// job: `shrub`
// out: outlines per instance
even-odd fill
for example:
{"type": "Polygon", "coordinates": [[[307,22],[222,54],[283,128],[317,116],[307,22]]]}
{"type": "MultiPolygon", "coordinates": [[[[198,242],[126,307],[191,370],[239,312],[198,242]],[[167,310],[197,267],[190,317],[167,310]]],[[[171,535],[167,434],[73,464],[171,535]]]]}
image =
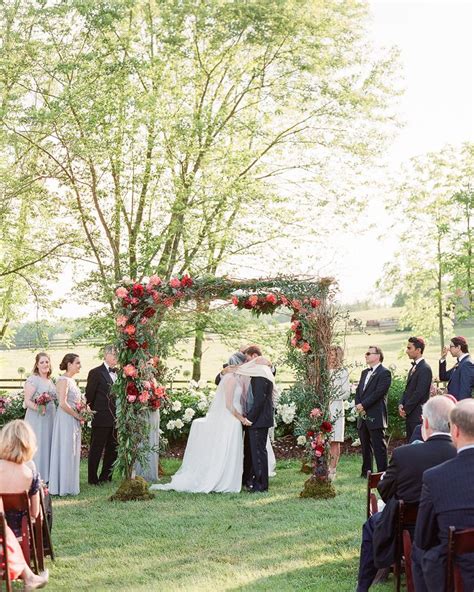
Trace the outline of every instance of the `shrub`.
{"type": "Polygon", "coordinates": [[[0,391],[0,427],[15,419],[23,419],[25,415],[25,410],[23,406],[24,397],[22,392],[16,393],[9,393],[6,391],[0,391]]]}

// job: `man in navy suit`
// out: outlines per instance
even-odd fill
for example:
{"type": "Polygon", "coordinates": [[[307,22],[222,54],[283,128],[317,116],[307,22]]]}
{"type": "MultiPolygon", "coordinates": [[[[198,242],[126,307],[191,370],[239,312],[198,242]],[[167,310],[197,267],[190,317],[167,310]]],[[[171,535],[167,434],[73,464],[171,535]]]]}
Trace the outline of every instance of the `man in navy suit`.
{"type": "MultiPolygon", "coordinates": [[[[460,401],[450,412],[451,435],[457,450],[457,457],[427,471],[423,474],[423,485],[415,532],[415,543],[412,550],[412,557],[416,592],[440,592],[445,590],[448,531],[450,526],[461,529],[474,527],[474,399],[460,401]]],[[[465,590],[474,591],[474,554],[459,555],[458,563],[460,567],[465,590]]]]}
{"type": "Polygon", "coordinates": [[[401,398],[399,406],[399,413],[401,417],[405,418],[406,426],[406,437],[409,442],[416,426],[422,424],[422,405],[429,400],[432,378],[432,370],[423,357],[425,342],[422,337],[409,337],[406,352],[410,360],[412,365],[407,378],[406,388],[401,398]]]}
{"type": "Polygon", "coordinates": [[[452,337],[449,348],[445,346],[442,351],[439,363],[439,377],[441,381],[448,381],[447,389],[449,394],[454,395],[458,401],[469,398],[471,398],[474,385],[474,363],[469,353],[467,340],[462,336],[452,337]],[[446,357],[448,350],[453,357],[457,358],[457,362],[453,368],[446,370],[446,357]]]}
{"type": "Polygon", "coordinates": [[[375,456],[378,472],[385,471],[388,463],[387,448],[384,431],[387,427],[387,394],[391,384],[391,374],[389,370],[381,365],[384,358],[381,348],[374,346],[370,346],[365,354],[366,362],[369,367],[362,372],[357,388],[355,397],[356,409],[359,414],[357,426],[361,443],[363,459],[361,477],[366,477],[368,470],[373,471],[373,456],[375,456]]]}
{"type": "MultiPolygon", "coordinates": [[[[385,540],[394,540],[395,530],[393,506],[397,507],[398,499],[410,503],[418,503],[420,499],[423,473],[427,469],[442,463],[456,455],[456,451],[449,434],[449,414],[455,403],[446,397],[440,396],[430,399],[423,407],[423,433],[426,441],[421,444],[402,446],[394,449],[388,468],[377,487],[382,498],[387,504],[382,511],[371,516],[363,527],[357,592],[366,592],[371,585],[376,574],[375,558],[380,564],[382,553],[377,547],[377,540],[374,536],[374,529],[378,530],[385,540]]],[[[393,549],[383,549],[384,556],[380,566],[390,566],[394,558],[393,549]]]]}

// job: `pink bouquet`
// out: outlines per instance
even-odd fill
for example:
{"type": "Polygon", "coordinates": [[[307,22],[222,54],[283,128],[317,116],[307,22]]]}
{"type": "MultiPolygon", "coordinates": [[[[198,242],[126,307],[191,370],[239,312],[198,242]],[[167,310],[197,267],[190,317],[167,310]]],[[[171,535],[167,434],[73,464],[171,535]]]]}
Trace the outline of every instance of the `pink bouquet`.
{"type": "Polygon", "coordinates": [[[38,397],[34,400],[37,406],[37,410],[39,415],[45,415],[46,411],[47,404],[53,400],[53,397],[48,392],[44,392],[37,396],[38,397]]]}
{"type": "Polygon", "coordinates": [[[76,403],[76,411],[78,412],[81,417],[80,421],[82,425],[83,424],[92,421],[95,411],[91,410],[88,404],[83,401],[79,401],[81,402],[76,403]]]}

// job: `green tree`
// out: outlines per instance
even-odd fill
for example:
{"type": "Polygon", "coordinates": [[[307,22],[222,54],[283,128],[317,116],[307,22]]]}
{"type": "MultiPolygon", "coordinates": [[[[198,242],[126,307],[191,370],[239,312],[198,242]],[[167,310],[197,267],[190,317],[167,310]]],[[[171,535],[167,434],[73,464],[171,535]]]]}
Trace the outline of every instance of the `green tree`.
{"type": "MultiPolygon", "coordinates": [[[[113,307],[111,287],[123,276],[141,277],[157,270],[165,278],[186,269],[198,274],[213,273],[230,256],[282,234],[290,224],[294,208],[277,188],[276,177],[324,183],[326,162],[338,159],[338,166],[365,160],[380,147],[386,136],[385,124],[392,119],[394,55],[376,61],[370,55],[366,35],[367,2],[310,1],[200,2],[165,0],[158,2],[119,0],[113,3],[72,0],[38,5],[20,1],[15,26],[23,34],[23,70],[11,86],[27,88],[31,99],[4,114],[5,127],[39,155],[45,171],[57,183],[62,200],[75,218],[70,224],[83,234],[86,254],[96,265],[87,281],[90,296],[113,307]]],[[[323,203],[302,191],[298,198],[308,227],[315,223],[323,203]]]]}
{"type": "MultiPolygon", "coordinates": [[[[473,170],[473,154],[472,145],[467,144],[457,148],[449,147],[442,151],[413,159],[403,174],[404,182],[398,186],[395,199],[388,206],[396,225],[402,228],[400,235],[401,249],[397,255],[396,261],[386,266],[384,276],[378,286],[391,294],[403,293],[406,297],[400,323],[427,337],[438,334],[441,346],[445,343],[446,331],[451,330],[455,319],[466,304],[460,298],[472,289],[472,212],[472,198],[469,192],[459,192],[459,188],[473,170]]],[[[469,296],[466,305],[470,308],[469,296]]]]}

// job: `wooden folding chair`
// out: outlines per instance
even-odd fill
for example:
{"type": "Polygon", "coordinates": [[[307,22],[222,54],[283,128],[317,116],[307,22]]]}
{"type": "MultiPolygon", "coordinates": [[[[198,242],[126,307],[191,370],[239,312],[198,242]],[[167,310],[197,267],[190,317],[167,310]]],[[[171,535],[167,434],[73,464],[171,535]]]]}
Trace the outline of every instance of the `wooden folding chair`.
{"type": "Polygon", "coordinates": [[[52,542],[51,533],[46,511],[45,504],[45,500],[43,488],[41,486],[40,491],[40,505],[42,517],[42,544],[44,556],[49,556],[53,562],[55,559],[53,546],[52,542]]]}
{"type": "Polygon", "coordinates": [[[474,528],[460,530],[456,530],[452,525],[449,529],[447,565],[447,573],[446,588],[447,592],[465,592],[459,567],[456,563],[456,556],[468,553],[474,553],[474,528]]]}
{"type": "Polygon", "coordinates": [[[367,492],[366,509],[367,519],[378,511],[377,503],[377,499],[376,495],[371,490],[376,489],[378,484],[381,479],[383,472],[373,473],[369,470],[367,473],[367,492]]]}
{"type": "MultiPolygon", "coordinates": [[[[411,538],[410,533],[406,527],[410,526],[414,527],[416,521],[418,509],[418,503],[406,503],[399,499],[396,535],[397,538],[396,543],[395,560],[394,564],[395,588],[397,592],[400,592],[401,585],[402,565],[404,554],[405,545],[409,551],[411,561],[411,538]],[[410,543],[409,547],[407,543],[403,543],[409,539],[410,543]]],[[[412,574],[410,565],[407,573],[407,564],[408,560],[405,556],[405,570],[407,577],[407,587],[408,585],[408,578],[410,578],[410,584],[413,586],[412,574]]]]}
{"type": "Polygon", "coordinates": [[[11,511],[22,512],[21,533],[18,538],[26,561],[29,566],[33,562],[33,570],[37,575],[39,571],[38,559],[36,545],[36,538],[30,511],[30,505],[28,493],[25,491],[21,493],[0,493],[0,497],[2,498],[5,512],[11,511]]]}
{"type": "Polygon", "coordinates": [[[0,512],[0,547],[2,550],[2,556],[0,560],[0,578],[6,582],[6,588],[7,592],[11,592],[12,589],[10,576],[8,566],[8,549],[6,537],[6,524],[4,514],[0,512]]]}

